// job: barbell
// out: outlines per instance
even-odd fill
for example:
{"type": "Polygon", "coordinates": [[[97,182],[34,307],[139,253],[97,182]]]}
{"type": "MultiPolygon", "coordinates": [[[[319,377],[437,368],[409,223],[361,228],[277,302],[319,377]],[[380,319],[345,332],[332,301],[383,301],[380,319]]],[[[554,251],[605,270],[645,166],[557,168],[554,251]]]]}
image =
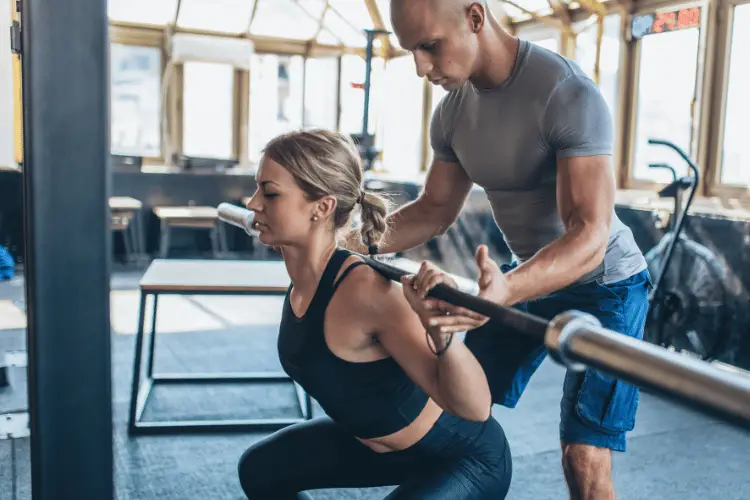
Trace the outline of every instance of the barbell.
{"type": "MultiPolygon", "coordinates": [[[[750,377],[739,371],[731,371],[716,364],[693,358],[665,348],[603,328],[593,315],[573,310],[562,313],[549,321],[514,308],[500,305],[440,283],[427,294],[432,297],[472,310],[492,319],[500,327],[508,327],[545,345],[553,359],[570,370],[579,371],[591,367],[648,390],[657,395],[744,429],[750,431],[750,377]]],[[[232,204],[223,203],[218,206],[218,219],[243,229],[249,234],[257,234],[252,227],[254,212],[232,204]]],[[[402,277],[412,273],[363,254],[363,259],[374,269],[388,279],[399,282],[402,277]]]]}

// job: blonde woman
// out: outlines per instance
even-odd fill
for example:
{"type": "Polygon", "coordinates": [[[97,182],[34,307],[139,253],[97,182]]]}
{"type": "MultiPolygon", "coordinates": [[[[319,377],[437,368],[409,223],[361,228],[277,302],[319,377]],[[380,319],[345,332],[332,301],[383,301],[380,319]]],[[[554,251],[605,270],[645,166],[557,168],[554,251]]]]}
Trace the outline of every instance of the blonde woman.
{"type": "Polygon", "coordinates": [[[396,485],[389,499],[503,499],[508,492],[512,470],[509,446],[501,426],[490,416],[491,398],[485,374],[474,356],[459,339],[422,327],[435,312],[425,310],[408,277],[400,285],[382,277],[358,256],[338,246],[338,235],[348,231],[352,212],[360,205],[362,240],[374,253],[386,230],[386,200],[362,190],[363,169],[355,144],[345,135],[322,130],[287,133],[268,143],[257,176],[258,189],[247,206],[255,212],[255,224],[261,243],[280,248],[291,282],[285,301],[278,342],[279,357],[285,371],[320,403],[328,416],[285,428],[252,445],[239,460],[239,479],[248,499],[310,499],[303,491],[326,488],[355,488],[396,485]]]}

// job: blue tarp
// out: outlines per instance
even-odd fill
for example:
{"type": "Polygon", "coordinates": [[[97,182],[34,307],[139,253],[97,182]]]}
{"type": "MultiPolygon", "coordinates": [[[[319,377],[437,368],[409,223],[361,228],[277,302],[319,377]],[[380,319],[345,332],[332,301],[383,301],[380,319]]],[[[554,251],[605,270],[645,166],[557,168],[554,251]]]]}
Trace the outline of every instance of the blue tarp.
{"type": "Polygon", "coordinates": [[[14,275],[14,269],[15,263],[13,258],[6,248],[0,245],[0,280],[7,280],[11,279],[14,275]]]}

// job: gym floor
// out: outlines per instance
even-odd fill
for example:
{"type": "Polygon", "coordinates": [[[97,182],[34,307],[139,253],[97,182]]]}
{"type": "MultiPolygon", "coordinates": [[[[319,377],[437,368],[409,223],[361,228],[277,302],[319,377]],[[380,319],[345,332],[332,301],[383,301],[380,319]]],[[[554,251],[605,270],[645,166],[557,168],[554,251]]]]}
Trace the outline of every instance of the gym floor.
{"type": "MultiPolygon", "coordinates": [[[[245,448],[265,435],[260,433],[229,433],[221,435],[177,435],[130,438],[127,434],[127,417],[138,301],[138,272],[115,272],[111,291],[115,476],[118,500],[187,499],[238,500],[244,498],[236,478],[236,462],[245,448]]],[[[658,399],[649,394],[642,394],[636,429],[629,435],[629,453],[614,455],[614,479],[619,500],[652,499],[708,500],[750,499],[750,435],[658,399]]],[[[155,365],[155,370],[206,371],[280,370],[275,348],[275,337],[281,303],[281,298],[227,297],[174,297],[161,297],[155,365]]],[[[549,359],[543,363],[516,409],[495,407],[494,414],[508,434],[514,456],[514,475],[509,500],[568,498],[561,470],[557,427],[564,370],[549,359]]],[[[297,416],[296,398],[290,383],[271,386],[177,386],[153,391],[144,419],[191,418],[229,418],[297,416]]],[[[11,489],[15,486],[17,500],[30,500],[29,438],[14,440],[0,440],[0,499],[14,499],[11,489]]],[[[0,284],[0,353],[25,349],[25,325],[22,277],[0,284]]],[[[26,408],[26,377],[23,368],[11,368],[10,387],[0,390],[0,414],[26,408]]],[[[312,495],[316,500],[381,499],[391,488],[378,489],[316,491],[312,495]]]]}

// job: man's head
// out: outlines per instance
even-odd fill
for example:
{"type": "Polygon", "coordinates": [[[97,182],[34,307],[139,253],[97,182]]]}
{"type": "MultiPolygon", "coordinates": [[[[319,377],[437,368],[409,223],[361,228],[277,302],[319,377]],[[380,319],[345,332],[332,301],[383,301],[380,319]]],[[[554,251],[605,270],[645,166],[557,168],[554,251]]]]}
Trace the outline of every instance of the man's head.
{"type": "Polygon", "coordinates": [[[402,47],[413,54],[419,77],[426,76],[432,83],[441,85],[448,90],[453,90],[459,87],[472,76],[477,69],[482,31],[490,20],[486,0],[391,0],[391,17],[395,33],[402,47]]]}

